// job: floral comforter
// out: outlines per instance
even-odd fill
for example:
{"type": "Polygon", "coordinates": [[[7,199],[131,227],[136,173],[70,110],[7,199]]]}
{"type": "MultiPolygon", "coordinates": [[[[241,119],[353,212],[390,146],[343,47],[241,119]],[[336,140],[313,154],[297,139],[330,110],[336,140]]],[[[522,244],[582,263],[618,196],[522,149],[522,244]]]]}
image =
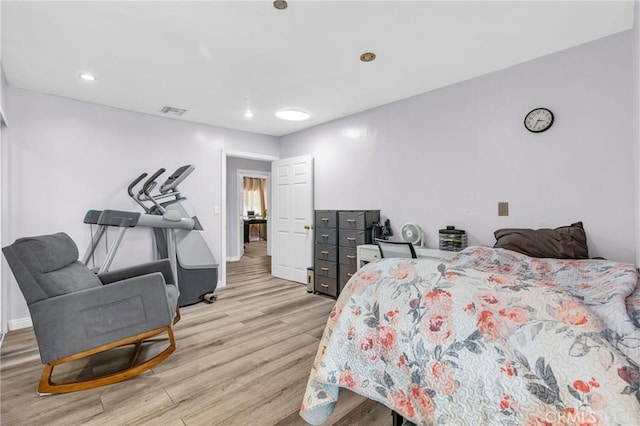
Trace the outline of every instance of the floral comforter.
{"type": "Polygon", "coordinates": [[[507,250],[471,246],[440,265],[418,259],[386,259],[364,266],[351,280],[332,309],[310,376],[300,413],[308,423],[320,424],[329,417],[337,400],[340,386],[380,402],[417,424],[495,425],[590,424],[640,425],[640,290],[636,290],[637,274],[634,265],[600,260],[576,261],[532,258],[507,250]]]}

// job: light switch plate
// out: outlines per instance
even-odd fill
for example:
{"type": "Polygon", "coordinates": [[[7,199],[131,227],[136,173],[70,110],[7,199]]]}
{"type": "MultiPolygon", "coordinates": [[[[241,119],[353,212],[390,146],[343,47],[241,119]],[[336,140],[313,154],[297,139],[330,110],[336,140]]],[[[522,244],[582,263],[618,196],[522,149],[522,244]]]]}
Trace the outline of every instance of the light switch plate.
{"type": "Polygon", "coordinates": [[[508,202],[498,202],[498,216],[507,216],[509,215],[509,211],[508,202]]]}

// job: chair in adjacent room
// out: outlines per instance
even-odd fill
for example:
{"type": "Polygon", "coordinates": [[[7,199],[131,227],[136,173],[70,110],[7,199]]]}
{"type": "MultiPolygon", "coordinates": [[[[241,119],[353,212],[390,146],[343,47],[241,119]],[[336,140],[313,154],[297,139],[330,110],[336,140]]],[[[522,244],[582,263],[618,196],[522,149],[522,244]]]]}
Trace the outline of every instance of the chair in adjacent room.
{"type": "Polygon", "coordinates": [[[153,262],[96,275],[78,260],[78,249],[70,237],[63,233],[18,239],[2,250],[27,302],[42,362],[44,367],[37,390],[40,394],[73,392],[115,383],[137,375],[159,364],[176,349],[172,326],[179,320],[178,295],[169,260],[153,262]],[[84,358],[104,352],[132,344],[131,353],[124,368],[98,377],[85,377],[56,383],[51,379],[54,367],[84,358]],[[149,359],[138,361],[144,343],[163,333],[168,334],[168,347],[149,359]]]}
{"type": "Polygon", "coordinates": [[[381,256],[381,258],[418,258],[414,248],[413,244],[409,242],[395,242],[384,240],[376,239],[375,241],[379,248],[381,256]]]}

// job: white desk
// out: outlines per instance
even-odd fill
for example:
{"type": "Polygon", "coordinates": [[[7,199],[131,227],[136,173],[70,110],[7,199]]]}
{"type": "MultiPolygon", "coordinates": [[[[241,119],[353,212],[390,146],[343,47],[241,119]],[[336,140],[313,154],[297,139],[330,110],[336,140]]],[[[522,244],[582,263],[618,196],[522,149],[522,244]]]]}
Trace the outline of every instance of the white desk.
{"type": "MultiPolygon", "coordinates": [[[[357,248],[357,265],[359,269],[367,263],[381,258],[379,249],[377,245],[359,245],[357,248]]],[[[455,254],[457,252],[449,251],[445,251],[437,249],[433,249],[416,246],[414,246],[418,258],[432,259],[435,261],[439,261],[455,254]]]]}

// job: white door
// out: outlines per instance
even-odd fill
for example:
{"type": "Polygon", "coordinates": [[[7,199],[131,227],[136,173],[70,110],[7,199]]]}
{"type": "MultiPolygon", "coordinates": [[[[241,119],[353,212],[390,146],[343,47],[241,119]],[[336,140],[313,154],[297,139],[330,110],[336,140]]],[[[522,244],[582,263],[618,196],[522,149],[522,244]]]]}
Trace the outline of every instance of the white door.
{"type": "Polygon", "coordinates": [[[307,282],[306,269],[313,265],[313,245],[314,241],[313,226],[313,164],[310,154],[286,159],[277,160],[272,163],[272,210],[269,214],[272,225],[272,259],[272,275],[281,278],[302,283],[307,282]]]}

